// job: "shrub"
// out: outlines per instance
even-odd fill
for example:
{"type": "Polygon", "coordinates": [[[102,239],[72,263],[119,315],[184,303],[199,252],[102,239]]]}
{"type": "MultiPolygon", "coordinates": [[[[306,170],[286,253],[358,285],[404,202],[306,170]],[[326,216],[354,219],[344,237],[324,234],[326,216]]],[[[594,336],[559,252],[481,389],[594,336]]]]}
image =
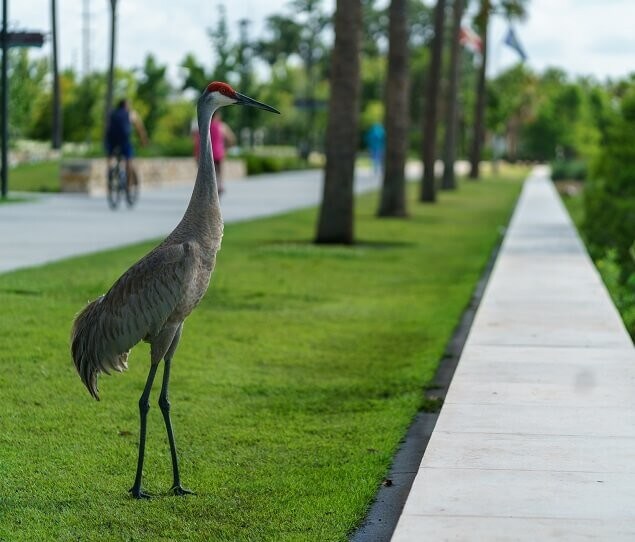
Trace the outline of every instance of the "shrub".
{"type": "Polygon", "coordinates": [[[291,155],[268,155],[244,154],[243,158],[245,161],[248,175],[256,175],[264,173],[275,173],[283,171],[307,169],[314,166],[307,163],[299,157],[291,155]]]}
{"type": "Polygon", "coordinates": [[[585,220],[583,228],[591,250],[595,258],[601,258],[607,250],[614,249],[616,261],[620,267],[622,284],[635,272],[635,262],[631,256],[630,251],[635,239],[635,83],[623,98],[620,110],[609,119],[601,152],[592,169],[589,185],[585,191],[585,220]]]}
{"type": "Polygon", "coordinates": [[[171,140],[160,143],[152,143],[147,147],[136,146],[135,150],[136,150],[139,157],[193,157],[193,141],[191,137],[187,136],[173,137],[171,140]]]}
{"type": "Polygon", "coordinates": [[[622,278],[623,272],[617,260],[617,255],[615,250],[609,249],[603,257],[596,261],[597,266],[616,306],[622,315],[625,325],[631,336],[635,337],[635,273],[631,273],[625,280],[622,278]]]}
{"type": "Polygon", "coordinates": [[[551,163],[552,174],[552,178],[554,181],[561,180],[574,180],[583,181],[587,179],[588,168],[586,162],[579,160],[558,160],[551,163]]]}

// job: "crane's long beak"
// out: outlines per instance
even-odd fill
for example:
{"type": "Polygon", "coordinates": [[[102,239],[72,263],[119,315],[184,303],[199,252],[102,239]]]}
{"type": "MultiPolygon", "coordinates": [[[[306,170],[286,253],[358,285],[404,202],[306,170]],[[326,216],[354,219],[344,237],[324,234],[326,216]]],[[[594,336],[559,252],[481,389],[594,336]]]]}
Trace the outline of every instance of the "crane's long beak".
{"type": "Polygon", "coordinates": [[[260,102],[240,93],[236,92],[237,104],[255,107],[258,108],[275,113],[280,114],[280,112],[274,108],[261,102],[260,102]]]}

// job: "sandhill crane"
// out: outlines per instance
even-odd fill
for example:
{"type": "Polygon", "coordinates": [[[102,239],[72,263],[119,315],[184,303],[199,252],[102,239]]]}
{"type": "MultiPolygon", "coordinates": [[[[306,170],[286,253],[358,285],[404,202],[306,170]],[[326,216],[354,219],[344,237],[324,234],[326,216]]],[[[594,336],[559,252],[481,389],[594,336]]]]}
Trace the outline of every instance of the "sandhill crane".
{"type": "Polygon", "coordinates": [[[222,106],[237,104],[251,106],[278,113],[276,109],[236,92],[227,83],[213,82],[206,87],[197,103],[197,113],[201,143],[201,153],[198,172],[190,201],[182,220],[163,242],[131,267],[117,280],[107,293],[89,304],[75,319],[71,335],[71,352],[76,369],[91,395],[98,400],[97,377],[101,372],[122,371],[127,368],[127,361],[130,349],[143,339],[151,345],[151,365],[145,386],[139,401],[140,423],[139,453],[135,480],[130,492],[137,499],[150,497],[141,487],[146,434],[146,423],[151,389],[159,363],[163,358],[165,363],[159,405],[165,422],[170,448],[173,471],[173,485],[171,489],[177,496],[193,493],[181,486],[176,448],[170,417],[168,394],[171,361],[179,342],[184,320],[198,304],[208,288],[223,234],[223,223],[210,142],[210,121],[215,110],[222,106]]]}

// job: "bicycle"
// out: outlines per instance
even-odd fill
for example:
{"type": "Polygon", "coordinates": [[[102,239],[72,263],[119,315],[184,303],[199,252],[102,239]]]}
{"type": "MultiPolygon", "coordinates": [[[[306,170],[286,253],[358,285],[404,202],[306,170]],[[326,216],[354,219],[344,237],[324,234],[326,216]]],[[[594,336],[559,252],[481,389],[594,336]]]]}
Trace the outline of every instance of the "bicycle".
{"type": "Polygon", "coordinates": [[[129,208],[133,207],[137,201],[139,196],[139,184],[137,175],[135,169],[131,167],[131,177],[129,180],[127,176],[125,164],[122,164],[122,157],[121,152],[117,152],[115,165],[109,169],[107,183],[107,198],[109,206],[114,211],[119,205],[122,195],[125,194],[126,201],[129,208]]]}

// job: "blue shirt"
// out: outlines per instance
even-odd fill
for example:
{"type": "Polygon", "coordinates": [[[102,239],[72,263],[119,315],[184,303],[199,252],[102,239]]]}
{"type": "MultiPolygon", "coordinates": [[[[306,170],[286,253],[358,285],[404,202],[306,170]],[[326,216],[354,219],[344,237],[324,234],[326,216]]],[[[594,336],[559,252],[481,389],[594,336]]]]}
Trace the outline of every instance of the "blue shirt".
{"type": "Polygon", "coordinates": [[[123,146],[129,143],[132,129],[129,112],[124,107],[117,107],[110,115],[107,133],[107,143],[111,146],[123,146]]]}

